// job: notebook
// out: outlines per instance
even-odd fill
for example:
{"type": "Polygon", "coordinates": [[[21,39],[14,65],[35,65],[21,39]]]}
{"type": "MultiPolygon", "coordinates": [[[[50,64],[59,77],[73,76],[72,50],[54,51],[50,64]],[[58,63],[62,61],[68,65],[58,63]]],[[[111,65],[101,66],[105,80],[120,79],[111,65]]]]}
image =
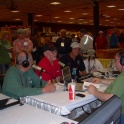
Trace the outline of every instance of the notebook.
{"type": "MultiPolygon", "coordinates": [[[[66,67],[62,69],[62,74],[65,87],[66,85],[66,90],[68,90],[68,83],[72,82],[72,79],[70,70],[69,66],[66,66],[66,67]]],[[[84,92],[83,87],[83,83],[76,83],[76,91],[82,92],[83,90],[84,92]]]]}

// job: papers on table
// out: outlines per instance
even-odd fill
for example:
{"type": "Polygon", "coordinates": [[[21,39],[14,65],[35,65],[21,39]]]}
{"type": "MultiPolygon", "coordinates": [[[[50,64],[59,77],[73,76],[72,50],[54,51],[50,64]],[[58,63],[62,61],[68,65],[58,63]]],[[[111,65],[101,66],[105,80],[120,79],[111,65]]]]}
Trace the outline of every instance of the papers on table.
{"type": "Polygon", "coordinates": [[[84,81],[83,88],[83,89],[87,89],[89,85],[94,85],[97,89],[100,88],[100,84],[96,84],[89,82],[84,81]]]}

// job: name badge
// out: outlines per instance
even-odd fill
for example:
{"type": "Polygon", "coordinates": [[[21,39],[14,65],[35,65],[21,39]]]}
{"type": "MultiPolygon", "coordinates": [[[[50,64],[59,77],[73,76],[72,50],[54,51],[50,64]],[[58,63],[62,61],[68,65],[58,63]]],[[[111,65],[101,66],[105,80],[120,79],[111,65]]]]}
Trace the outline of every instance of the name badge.
{"type": "Polygon", "coordinates": [[[62,41],[61,46],[64,47],[64,43],[62,41]]]}
{"type": "Polygon", "coordinates": [[[28,42],[24,42],[23,45],[26,46],[28,45],[28,42]]]}

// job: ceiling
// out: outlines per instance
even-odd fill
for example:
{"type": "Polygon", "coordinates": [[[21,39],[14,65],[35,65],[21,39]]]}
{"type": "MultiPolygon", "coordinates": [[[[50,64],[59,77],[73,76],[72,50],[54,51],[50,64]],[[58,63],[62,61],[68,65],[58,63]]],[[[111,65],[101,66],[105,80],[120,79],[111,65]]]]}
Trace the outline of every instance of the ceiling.
{"type": "MultiPolygon", "coordinates": [[[[93,10],[94,4],[93,0],[0,0],[0,21],[17,21],[16,19],[22,19],[18,21],[24,21],[27,17],[27,13],[34,13],[34,20],[38,22],[42,22],[63,23],[67,24],[69,23],[78,24],[89,25],[93,25],[93,10]],[[14,9],[21,11],[17,13],[13,13],[9,10],[15,7],[14,9]],[[56,1],[62,3],[58,5],[53,5],[49,3],[54,2],[56,1]],[[71,11],[73,12],[63,12],[67,10],[71,11]],[[39,17],[35,16],[38,15],[43,15],[39,17]],[[85,14],[88,13],[88,15],[85,14]]],[[[120,9],[124,9],[124,4],[124,0],[96,0],[94,1],[99,1],[99,19],[100,25],[107,26],[124,26],[124,10],[123,11],[117,10],[120,9]],[[114,5],[117,7],[112,8],[108,8],[107,5],[114,5]]]]}

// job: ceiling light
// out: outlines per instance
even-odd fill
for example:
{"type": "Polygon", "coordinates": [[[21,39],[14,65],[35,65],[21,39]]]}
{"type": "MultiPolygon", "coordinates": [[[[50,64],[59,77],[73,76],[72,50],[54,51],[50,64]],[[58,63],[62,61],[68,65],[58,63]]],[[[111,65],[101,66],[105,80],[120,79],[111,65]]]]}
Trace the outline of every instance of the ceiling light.
{"type": "Polygon", "coordinates": [[[89,23],[87,22],[82,22],[85,23],[89,23]]]}
{"type": "Polygon", "coordinates": [[[88,15],[88,13],[82,13],[82,15],[88,15]]]}
{"type": "Polygon", "coordinates": [[[59,22],[63,22],[61,21],[56,21],[59,22]]]}
{"type": "Polygon", "coordinates": [[[107,18],[112,16],[106,15],[103,15],[107,18]]]}
{"type": "Polygon", "coordinates": [[[37,17],[41,17],[43,15],[36,15],[37,17]]]}
{"type": "Polygon", "coordinates": [[[35,22],[39,20],[34,20],[35,22]]]}
{"type": "Polygon", "coordinates": [[[68,18],[71,19],[76,19],[74,18],[68,18]]]}
{"type": "Polygon", "coordinates": [[[73,12],[69,10],[65,10],[67,11],[63,11],[66,12],[73,12]]]}
{"type": "Polygon", "coordinates": [[[114,5],[110,5],[106,7],[113,8],[117,6],[114,5]]]}
{"type": "Polygon", "coordinates": [[[81,19],[78,20],[85,20],[83,19],[79,18],[81,19]]]}
{"type": "Polygon", "coordinates": [[[124,9],[117,9],[120,10],[124,10],[124,9]]]}
{"type": "Polygon", "coordinates": [[[107,21],[111,21],[109,20],[104,20],[107,21]]]}
{"type": "Polygon", "coordinates": [[[53,3],[49,3],[55,5],[62,4],[59,2],[51,2],[53,3]]]}
{"type": "Polygon", "coordinates": [[[14,19],[18,21],[22,19],[14,19]]]}
{"type": "Polygon", "coordinates": [[[12,10],[11,12],[16,13],[20,12],[17,10],[12,10]]]}
{"type": "Polygon", "coordinates": [[[57,18],[61,18],[59,17],[53,17],[57,19],[57,18]]]}

